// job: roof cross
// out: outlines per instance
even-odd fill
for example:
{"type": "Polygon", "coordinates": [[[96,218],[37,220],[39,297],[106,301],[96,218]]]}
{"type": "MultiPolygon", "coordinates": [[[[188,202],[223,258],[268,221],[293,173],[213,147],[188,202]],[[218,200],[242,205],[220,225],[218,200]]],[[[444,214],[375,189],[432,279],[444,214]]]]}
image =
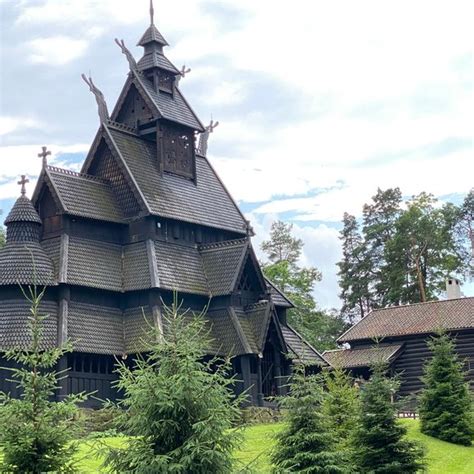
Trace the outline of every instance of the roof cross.
{"type": "Polygon", "coordinates": [[[42,152],[38,154],[38,157],[42,158],[42,165],[44,169],[47,165],[47,156],[50,155],[51,155],[51,151],[47,150],[47,148],[46,146],[42,146],[42,152]]]}
{"type": "Polygon", "coordinates": [[[21,180],[16,183],[19,185],[21,185],[21,195],[25,197],[26,191],[25,185],[30,182],[29,179],[27,179],[25,175],[21,175],[21,180]]]}

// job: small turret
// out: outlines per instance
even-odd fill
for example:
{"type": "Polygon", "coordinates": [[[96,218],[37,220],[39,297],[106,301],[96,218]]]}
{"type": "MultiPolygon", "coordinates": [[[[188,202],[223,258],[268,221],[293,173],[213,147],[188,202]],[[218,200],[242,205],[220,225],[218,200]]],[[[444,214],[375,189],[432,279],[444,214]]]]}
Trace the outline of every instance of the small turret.
{"type": "Polygon", "coordinates": [[[25,194],[25,185],[28,181],[24,175],[19,183],[22,187],[21,193],[4,222],[7,228],[6,237],[6,245],[0,252],[0,284],[6,285],[25,284],[50,285],[54,283],[54,271],[52,262],[40,244],[40,231],[42,222],[30,200],[25,194]]]}

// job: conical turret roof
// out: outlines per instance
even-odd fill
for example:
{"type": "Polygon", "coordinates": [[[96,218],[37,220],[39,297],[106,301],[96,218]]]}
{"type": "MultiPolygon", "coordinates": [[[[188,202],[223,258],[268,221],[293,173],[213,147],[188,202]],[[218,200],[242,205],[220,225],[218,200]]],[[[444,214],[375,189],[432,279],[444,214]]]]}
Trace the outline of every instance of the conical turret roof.
{"type": "Polygon", "coordinates": [[[13,222],[29,222],[36,223],[41,225],[42,222],[37,212],[29,199],[25,195],[21,195],[17,200],[12,208],[5,221],[5,226],[13,222]]]}

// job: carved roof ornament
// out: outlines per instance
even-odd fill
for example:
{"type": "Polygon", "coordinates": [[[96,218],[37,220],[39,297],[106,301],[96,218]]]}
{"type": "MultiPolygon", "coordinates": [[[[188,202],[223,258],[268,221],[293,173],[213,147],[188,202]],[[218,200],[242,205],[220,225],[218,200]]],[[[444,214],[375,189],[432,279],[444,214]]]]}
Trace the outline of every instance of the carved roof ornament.
{"type": "Polygon", "coordinates": [[[98,112],[101,124],[109,120],[109,115],[107,106],[104,95],[94,84],[91,77],[87,78],[84,73],[80,75],[84,81],[89,87],[90,91],[94,94],[98,107],[98,112]]]}
{"type": "MultiPolygon", "coordinates": [[[[47,156],[50,155],[51,155],[51,151],[47,150],[47,148],[46,146],[42,146],[42,152],[37,155],[38,157],[42,158],[42,167],[45,168],[46,168],[47,164],[47,156]]],[[[20,184],[19,182],[18,184],[20,184]]]]}
{"type": "Polygon", "coordinates": [[[123,39],[119,41],[116,37],[115,39],[115,43],[120,47],[122,52],[126,57],[127,61],[128,61],[130,70],[133,72],[137,72],[137,63],[135,59],[128,48],[126,47],[123,39]]]}
{"type": "Polygon", "coordinates": [[[183,65],[177,76],[176,74],[175,83],[177,85],[179,85],[180,80],[186,76],[190,71],[191,73],[191,68],[188,67],[187,69],[185,65],[183,65]]]}
{"type": "Polygon", "coordinates": [[[206,156],[207,152],[209,136],[219,124],[219,121],[214,122],[212,118],[209,124],[209,125],[205,127],[205,131],[201,134],[199,138],[199,142],[198,151],[201,155],[206,156]]]}
{"type": "Polygon", "coordinates": [[[30,182],[29,179],[26,178],[26,175],[21,175],[21,180],[16,183],[19,185],[21,185],[21,195],[24,196],[25,196],[26,192],[26,187],[25,185],[30,182]]]}

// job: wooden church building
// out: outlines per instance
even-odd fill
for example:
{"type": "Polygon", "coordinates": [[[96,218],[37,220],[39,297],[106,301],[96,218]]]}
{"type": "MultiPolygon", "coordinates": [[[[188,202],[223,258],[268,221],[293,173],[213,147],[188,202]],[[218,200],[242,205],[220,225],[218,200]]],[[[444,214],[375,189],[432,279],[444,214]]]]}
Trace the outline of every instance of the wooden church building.
{"type": "MultiPolygon", "coordinates": [[[[293,304],[264,277],[251,244],[253,231],[206,157],[208,136],[215,125],[204,126],[182,94],[178,83],[186,72],[176,68],[163,53],[167,43],[154,24],[151,9],[151,23],[138,43],[145,51],[137,63],[123,42],[117,42],[129,63],[130,71],[117,103],[110,116],[103,95],[90,78],[83,76],[98,103],[100,126],[80,172],[48,166],[46,148],[41,154],[43,167],[31,200],[26,197],[23,178],[22,193],[6,219],[7,243],[0,253],[0,366],[9,366],[2,353],[14,347],[26,347],[29,340],[27,325],[29,307],[18,286],[34,283],[47,286],[41,309],[48,316],[44,330],[45,344],[52,346],[71,341],[75,350],[61,361],[61,368],[70,368],[59,394],[93,390],[97,399],[116,398],[113,386],[115,358],[131,358],[143,349],[141,341],[151,322],[166,336],[162,302],[170,302],[173,291],[177,291],[184,307],[199,312],[209,303],[206,319],[210,336],[209,355],[232,356],[233,369],[239,380],[235,391],[249,389],[250,403],[263,406],[266,397],[282,393],[284,376],[291,372],[291,358],[299,358],[314,366],[326,365],[326,361],[287,324],[286,313],[293,304]]],[[[16,393],[15,387],[7,381],[8,371],[0,371],[0,390],[16,393]]]]}

